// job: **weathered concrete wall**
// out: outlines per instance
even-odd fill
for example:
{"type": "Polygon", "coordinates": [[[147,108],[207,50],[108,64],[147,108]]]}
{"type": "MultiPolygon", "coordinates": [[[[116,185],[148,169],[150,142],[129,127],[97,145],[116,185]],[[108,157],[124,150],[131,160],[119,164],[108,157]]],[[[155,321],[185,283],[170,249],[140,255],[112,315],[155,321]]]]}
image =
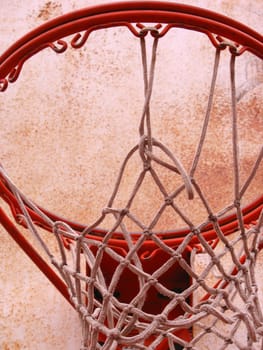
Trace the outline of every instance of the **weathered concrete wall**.
{"type": "MultiPolygon", "coordinates": [[[[75,220],[90,222],[96,218],[110,196],[118,168],[127,152],[138,140],[137,130],[142,104],[143,90],[138,41],[127,31],[114,30],[91,36],[89,45],[80,50],[68,50],[60,57],[49,51],[40,54],[27,63],[18,82],[0,96],[0,161],[21,189],[38,203],[75,220]]],[[[0,263],[0,349],[7,350],[66,350],[79,349],[81,331],[77,315],[53,287],[1,228],[0,263]]],[[[198,117],[205,111],[214,53],[206,37],[189,32],[185,34],[180,30],[163,40],[158,58],[158,70],[153,105],[154,133],[176,153],[186,168],[190,167],[198,136],[200,125],[198,117]],[[172,50],[171,39],[176,43],[176,53],[172,50]]],[[[223,118],[230,113],[226,79],[228,62],[224,57],[226,66],[222,68],[213,116],[214,143],[206,150],[207,162],[200,167],[199,177],[208,191],[208,198],[217,211],[231,198],[233,191],[231,166],[230,121],[223,118]]],[[[242,176],[250,170],[262,140],[262,88],[263,78],[261,62],[247,55],[240,60],[238,90],[244,96],[238,105],[241,118],[242,158],[242,176]]],[[[81,7],[110,1],[69,1],[2,1],[0,3],[0,40],[1,52],[22,35],[51,18],[81,7]]],[[[262,0],[248,0],[222,1],[200,0],[180,2],[208,8],[223,13],[262,31],[262,0]]],[[[144,220],[149,220],[147,207],[155,208],[154,199],[159,198],[156,189],[150,185],[152,197],[148,196],[147,188],[136,205],[137,213],[145,212],[144,220]]],[[[134,181],[134,172],[130,170],[119,202],[123,202],[134,181]]],[[[190,210],[194,221],[202,220],[203,212],[196,203],[190,210]]],[[[262,184],[262,168],[261,174],[251,188],[251,197],[258,193],[262,184]]],[[[164,221],[160,222],[160,229],[173,228],[174,222],[169,213],[164,221]]],[[[163,180],[169,187],[170,175],[163,173],[163,180]]],[[[189,210],[185,202],[185,210],[189,210]]]]}

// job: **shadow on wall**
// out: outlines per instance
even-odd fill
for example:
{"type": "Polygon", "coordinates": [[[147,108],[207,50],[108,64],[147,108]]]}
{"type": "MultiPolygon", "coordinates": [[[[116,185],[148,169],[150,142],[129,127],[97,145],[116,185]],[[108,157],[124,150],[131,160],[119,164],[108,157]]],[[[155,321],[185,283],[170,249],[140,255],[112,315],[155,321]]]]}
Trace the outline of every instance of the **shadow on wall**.
{"type": "Polygon", "coordinates": [[[248,93],[259,85],[263,83],[263,62],[253,57],[251,57],[246,64],[246,69],[245,73],[246,77],[246,81],[240,86],[238,87],[237,92],[237,100],[239,101],[248,93]]]}

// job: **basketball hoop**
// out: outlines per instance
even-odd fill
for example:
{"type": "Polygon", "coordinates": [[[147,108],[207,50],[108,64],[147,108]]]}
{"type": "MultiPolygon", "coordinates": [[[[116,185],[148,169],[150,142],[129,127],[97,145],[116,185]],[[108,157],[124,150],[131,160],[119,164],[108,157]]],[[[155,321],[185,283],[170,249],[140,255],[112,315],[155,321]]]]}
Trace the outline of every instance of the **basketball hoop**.
{"type": "Polygon", "coordinates": [[[211,335],[220,341],[219,349],[263,349],[263,317],[255,271],[258,256],[263,244],[263,199],[262,188],[258,188],[257,196],[247,204],[244,199],[257,175],[262,178],[262,167],[263,149],[261,145],[250,172],[242,183],[240,173],[238,119],[235,74],[236,61],[246,52],[263,60],[263,37],[248,27],[231,19],[204,9],[169,2],[149,1],[133,1],[107,4],[76,11],[49,21],[27,34],[10,47],[0,58],[0,90],[8,94],[8,89],[23,73],[23,67],[31,57],[46,49],[62,54],[71,48],[79,49],[87,43],[92,32],[113,27],[124,27],[132,37],[137,39],[141,52],[144,88],[144,101],[140,117],[138,141],[128,152],[121,165],[107,205],[101,209],[101,214],[92,224],[86,225],[71,221],[40,206],[23,194],[10,177],[4,167],[0,163],[0,195],[10,208],[11,216],[4,208],[0,207],[0,222],[4,228],[77,311],[81,318],[83,329],[83,350],[146,349],[186,349],[199,350],[202,339],[211,335]],[[198,32],[207,38],[207,44],[215,49],[214,64],[207,106],[199,139],[190,167],[186,168],[178,156],[156,137],[153,130],[150,109],[156,69],[158,44],[173,30],[178,28],[198,32]],[[222,51],[227,51],[229,56],[230,98],[232,125],[233,199],[218,211],[214,211],[196,175],[206,140],[222,51]],[[146,177],[150,177],[157,187],[163,201],[147,225],[133,211],[133,202],[138,195],[146,177]],[[134,155],[140,158],[140,171],[131,193],[127,193],[125,204],[122,208],[117,205],[118,194],[129,164],[134,155]],[[185,212],[180,204],[181,196],[186,203],[197,200],[206,214],[205,219],[197,223],[185,212]],[[179,229],[160,231],[156,226],[168,207],[182,224],[179,229]],[[176,184],[172,191],[168,190],[159,175],[160,169],[176,177],[176,184]],[[207,260],[203,269],[197,272],[194,260],[199,253],[205,255],[207,260]],[[48,231],[57,242],[56,255],[49,247],[48,237],[42,235],[43,230],[48,231]],[[21,226],[27,229],[38,242],[38,246],[33,245],[31,241],[24,233],[21,226]],[[213,272],[216,276],[214,284],[208,284],[208,276],[213,272]],[[103,225],[109,216],[113,225],[105,229],[103,225]],[[147,39],[151,41],[151,55],[147,53],[147,39]],[[137,230],[129,229],[128,223],[132,224],[137,230]],[[240,331],[245,335],[240,342],[240,331]],[[227,258],[232,264],[224,265],[227,258]]]}

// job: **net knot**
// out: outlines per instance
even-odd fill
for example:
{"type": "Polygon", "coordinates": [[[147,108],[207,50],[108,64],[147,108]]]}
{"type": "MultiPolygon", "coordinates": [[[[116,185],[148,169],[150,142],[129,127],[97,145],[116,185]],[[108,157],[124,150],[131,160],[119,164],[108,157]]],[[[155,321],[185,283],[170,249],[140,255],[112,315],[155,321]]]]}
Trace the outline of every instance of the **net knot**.
{"type": "Polygon", "coordinates": [[[235,318],[239,319],[243,321],[245,321],[247,318],[247,316],[245,312],[241,312],[241,311],[238,313],[236,313],[235,318]]]}
{"type": "Polygon", "coordinates": [[[153,232],[147,229],[146,228],[143,232],[143,234],[147,236],[148,237],[152,237],[153,236],[153,232]]]}
{"type": "Polygon", "coordinates": [[[211,333],[212,331],[211,327],[207,327],[206,329],[205,327],[205,332],[207,333],[211,333]]]}
{"type": "Polygon", "coordinates": [[[130,263],[130,261],[125,259],[121,261],[119,265],[124,268],[128,266],[130,263]]]}
{"type": "Polygon", "coordinates": [[[220,260],[216,255],[213,255],[211,258],[212,261],[214,265],[218,265],[220,260]]]}
{"type": "Polygon", "coordinates": [[[205,282],[204,278],[198,277],[196,280],[197,283],[202,286],[205,282]]]}
{"type": "Polygon", "coordinates": [[[119,339],[121,334],[119,329],[115,328],[114,327],[111,331],[109,336],[111,336],[109,337],[115,340],[118,340],[119,339]]]}
{"type": "Polygon", "coordinates": [[[93,286],[95,283],[96,282],[96,278],[94,277],[89,277],[89,285],[93,286]]]}
{"type": "Polygon", "coordinates": [[[173,258],[178,261],[180,261],[182,259],[182,255],[176,252],[173,254],[173,258]]]}
{"type": "Polygon", "coordinates": [[[233,342],[231,338],[227,338],[226,340],[225,338],[225,344],[228,345],[232,344],[233,342]]]}
{"type": "Polygon", "coordinates": [[[158,283],[158,280],[152,277],[149,277],[147,281],[147,283],[151,286],[152,286],[158,283]]]}
{"type": "Polygon", "coordinates": [[[240,271],[241,269],[243,273],[246,274],[248,273],[247,260],[245,263],[240,266],[240,271]]]}
{"type": "Polygon", "coordinates": [[[151,169],[151,159],[148,154],[146,153],[150,151],[148,150],[147,152],[147,147],[150,142],[146,135],[142,135],[142,136],[139,143],[139,150],[140,154],[143,164],[144,170],[147,171],[151,169]]]}
{"type": "Polygon", "coordinates": [[[209,214],[208,218],[210,221],[215,223],[216,221],[217,223],[217,216],[211,213],[212,214],[209,214]]]}
{"type": "Polygon", "coordinates": [[[179,295],[177,296],[176,297],[176,301],[180,304],[184,303],[185,302],[185,298],[183,296],[179,295]]]}
{"type": "Polygon", "coordinates": [[[234,250],[233,246],[231,245],[233,244],[231,244],[227,241],[224,243],[226,248],[231,252],[235,251],[234,250]]]}
{"type": "Polygon", "coordinates": [[[86,236],[80,235],[79,234],[76,238],[76,242],[79,242],[81,244],[85,237],[86,236]]]}
{"type": "Polygon", "coordinates": [[[112,212],[112,209],[107,207],[106,207],[102,209],[102,215],[106,215],[112,212]]]}
{"type": "Polygon", "coordinates": [[[200,229],[194,228],[194,226],[191,230],[194,236],[199,236],[201,232],[200,229]]]}
{"type": "Polygon", "coordinates": [[[128,304],[123,308],[123,312],[128,315],[129,314],[131,314],[134,306],[132,304],[128,304]]]}
{"type": "Polygon", "coordinates": [[[107,291],[104,293],[103,294],[103,301],[107,302],[113,297],[112,293],[111,293],[107,291]]]}
{"type": "Polygon", "coordinates": [[[234,203],[235,208],[240,208],[241,204],[241,203],[240,199],[236,199],[235,198],[234,203]]]}
{"type": "Polygon", "coordinates": [[[167,196],[165,199],[165,203],[167,206],[172,204],[173,203],[173,199],[171,197],[167,196]]]}
{"type": "Polygon", "coordinates": [[[120,217],[124,217],[125,216],[129,213],[129,209],[127,208],[123,208],[125,209],[121,209],[119,215],[120,213],[120,217]]]}
{"type": "Polygon", "coordinates": [[[151,167],[150,161],[145,161],[143,164],[144,170],[146,171],[148,171],[152,168],[151,167]]]}
{"type": "Polygon", "coordinates": [[[101,250],[105,250],[107,248],[107,244],[103,243],[99,243],[98,245],[98,249],[101,250]]]}
{"type": "Polygon", "coordinates": [[[205,304],[201,306],[200,309],[200,310],[206,312],[204,313],[210,314],[213,309],[213,307],[207,304],[205,304]]]}
{"type": "Polygon", "coordinates": [[[167,322],[167,318],[164,314],[160,314],[156,316],[155,317],[155,322],[162,325],[166,323],[167,322]]]}

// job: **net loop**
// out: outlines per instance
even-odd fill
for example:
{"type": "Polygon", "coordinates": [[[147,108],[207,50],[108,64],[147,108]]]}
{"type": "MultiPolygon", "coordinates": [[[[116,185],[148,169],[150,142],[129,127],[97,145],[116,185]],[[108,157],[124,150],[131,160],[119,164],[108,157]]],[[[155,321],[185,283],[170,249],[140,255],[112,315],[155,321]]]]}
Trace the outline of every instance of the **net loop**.
{"type": "Polygon", "coordinates": [[[59,54],[63,53],[67,50],[68,46],[67,42],[63,40],[59,40],[55,43],[49,43],[48,45],[55,53],[59,54]]]}
{"type": "Polygon", "coordinates": [[[246,48],[241,46],[238,44],[232,41],[227,39],[220,36],[217,36],[216,38],[218,43],[218,47],[220,50],[224,50],[227,48],[229,48],[230,53],[235,56],[239,56],[245,52],[246,50],[246,48]]]}
{"type": "Polygon", "coordinates": [[[159,23],[153,26],[147,26],[141,23],[137,23],[136,26],[140,29],[139,34],[140,37],[144,37],[149,33],[155,38],[159,37],[160,35],[159,29],[163,28],[161,27],[163,26],[159,23]]]}
{"type": "Polygon", "coordinates": [[[8,80],[6,79],[1,79],[0,82],[0,92],[3,92],[7,89],[8,85],[8,80]]]}
{"type": "Polygon", "coordinates": [[[84,34],[78,33],[75,35],[71,41],[71,46],[76,49],[78,49],[84,46],[87,41],[92,30],[86,30],[84,34]]]}
{"type": "Polygon", "coordinates": [[[13,69],[10,73],[8,77],[8,82],[12,83],[16,81],[18,78],[23,67],[24,61],[21,61],[16,68],[13,69]]]}

